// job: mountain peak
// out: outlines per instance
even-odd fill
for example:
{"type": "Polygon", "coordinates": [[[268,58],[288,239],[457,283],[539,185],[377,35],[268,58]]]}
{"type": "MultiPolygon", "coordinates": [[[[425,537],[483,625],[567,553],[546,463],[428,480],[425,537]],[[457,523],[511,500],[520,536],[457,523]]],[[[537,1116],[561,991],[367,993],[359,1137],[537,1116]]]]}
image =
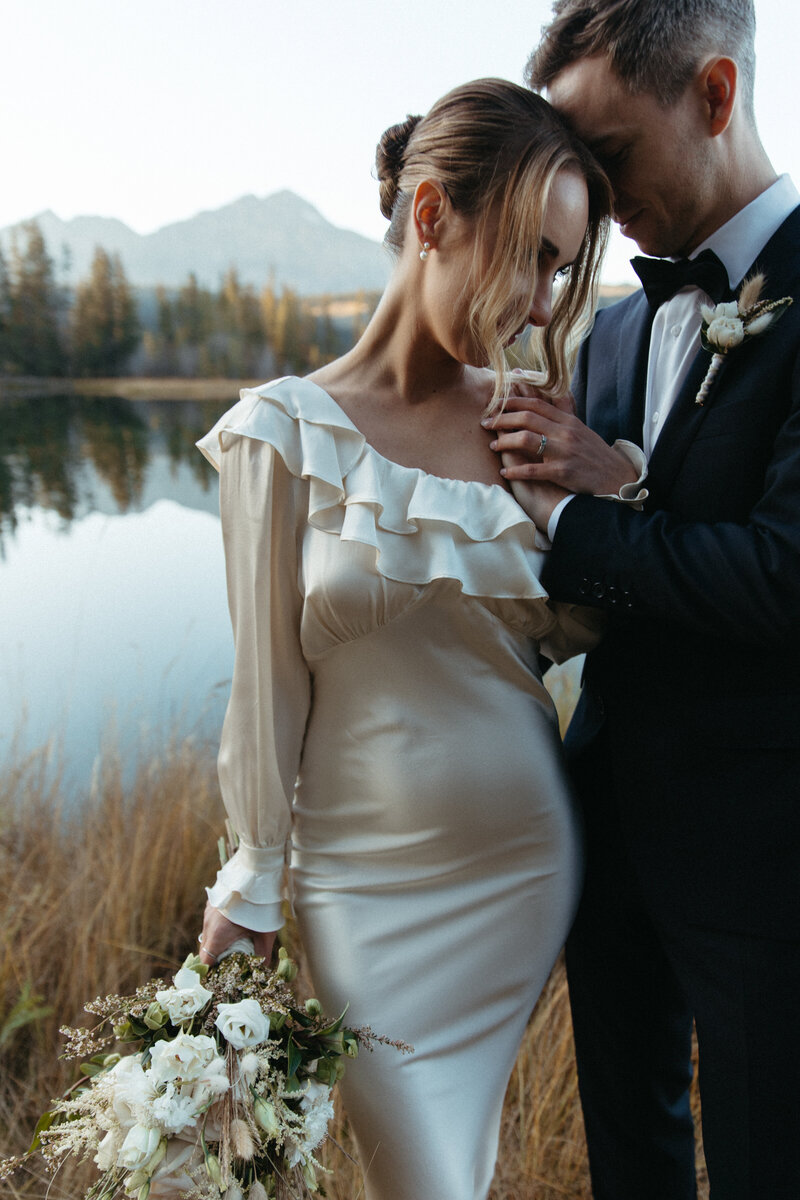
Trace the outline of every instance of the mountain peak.
{"type": "MultiPolygon", "coordinates": [[[[330,224],[311,203],[287,188],[263,197],[247,194],[225,205],[167,225],[148,235],[139,235],[115,217],[79,216],[65,222],[49,210],[34,218],[39,224],[52,258],[63,261],[63,248],[68,246],[71,265],[68,283],[87,277],[96,246],[120,257],[129,280],[134,286],[151,287],[159,283],[172,288],[181,286],[192,271],[203,285],[214,288],[229,269],[235,268],[241,281],[260,289],[269,278],[302,294],[336,293],[383,289],[389,273],[389,262],[380,243],[330,224]]],[[[0,245],[5,249],[21,223],[0,231],[0,245]]]]}

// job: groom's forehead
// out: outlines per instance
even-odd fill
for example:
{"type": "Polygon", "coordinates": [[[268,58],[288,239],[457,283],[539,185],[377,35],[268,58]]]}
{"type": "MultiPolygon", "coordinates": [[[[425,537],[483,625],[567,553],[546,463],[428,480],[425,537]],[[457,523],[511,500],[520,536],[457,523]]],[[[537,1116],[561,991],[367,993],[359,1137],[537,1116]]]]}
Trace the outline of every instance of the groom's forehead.
{"type": "Polygon", "coordinates": [[[667,115],[655,96],[647,93],[631,93],[615,71],[606,55],[598,55],[577,60],[563,68],[548,85],[547,98],[579,135],[594,151],[600,151],[608,143],[628,132],[644,118],[655,122],[667,115]]]}

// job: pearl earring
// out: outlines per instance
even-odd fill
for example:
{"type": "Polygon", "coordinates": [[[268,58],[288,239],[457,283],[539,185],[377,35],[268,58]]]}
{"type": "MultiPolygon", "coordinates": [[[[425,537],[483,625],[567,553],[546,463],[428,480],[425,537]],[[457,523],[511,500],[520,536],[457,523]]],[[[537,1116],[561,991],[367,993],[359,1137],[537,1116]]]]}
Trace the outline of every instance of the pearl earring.
{"type": "Polygon", "coordinates": [[[430,243],[425,241],[419,254],[420,259],[424,261],[429,257],[430,243]]]}

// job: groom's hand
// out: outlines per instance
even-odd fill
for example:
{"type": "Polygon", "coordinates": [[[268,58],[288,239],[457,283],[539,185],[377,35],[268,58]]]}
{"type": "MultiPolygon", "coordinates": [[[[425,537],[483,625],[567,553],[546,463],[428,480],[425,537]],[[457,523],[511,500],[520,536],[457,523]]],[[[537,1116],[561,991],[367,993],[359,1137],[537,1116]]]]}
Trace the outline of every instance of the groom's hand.
{"type": "Polygon", "coordinates": [[[489,446],[504,457],[513,453],[514,459],[501,472],[509,482],[545,483],[555,485],[567,492],[577,492],[595,495],[616,495],[623,484],[636,481],[637,474],[629,460],[586,426],[569,408],[569,400],[565,397],[557,404],[540,396],[512,394],[505,412],[482,422],[495,436],[489,446]]]}

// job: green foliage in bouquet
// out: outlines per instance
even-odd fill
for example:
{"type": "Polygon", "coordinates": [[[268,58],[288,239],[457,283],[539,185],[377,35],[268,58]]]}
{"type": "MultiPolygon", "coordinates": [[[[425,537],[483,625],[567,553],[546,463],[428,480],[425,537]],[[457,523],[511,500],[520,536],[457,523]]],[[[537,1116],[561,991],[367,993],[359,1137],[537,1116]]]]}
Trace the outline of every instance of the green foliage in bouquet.
{"type": "MultiPolygon", "coordinates": [[[[344,1071],[345,1060],[385,1039],[367,1028],[353,1029],[344,1026],[344,1014],[331,1020],[313,998],[300,1007],[289,985],[297,971],[282,948],[276,971],[270,971],[263,958],[236,952],[209,969],[195,956],[188,957],[170,985],[155,978],[130,996],[107,995],[85,1006],[100,1021],[91,1029],[62,1028],[68,1044],[64,1057],[80,1060],[81,1079],[39,1121],[29,1153],[41,1152],[50,1171],[55,1171],[66,1154],[93,1160],[100,1173],[83,1200],[190,1198],[194,1200],[301,1200],[313,1193],[325,1195],[317,1174],[323,1169],[314,1153],[327,1136],[333,1112],[332,1090],[344,1071]],[[121,1043],[135,1048],[131,1054],[112,1050],[121,1043]]],[[[26,1157],[0,1162],[0,1179],[6,1178],[26,1157]]]]}

